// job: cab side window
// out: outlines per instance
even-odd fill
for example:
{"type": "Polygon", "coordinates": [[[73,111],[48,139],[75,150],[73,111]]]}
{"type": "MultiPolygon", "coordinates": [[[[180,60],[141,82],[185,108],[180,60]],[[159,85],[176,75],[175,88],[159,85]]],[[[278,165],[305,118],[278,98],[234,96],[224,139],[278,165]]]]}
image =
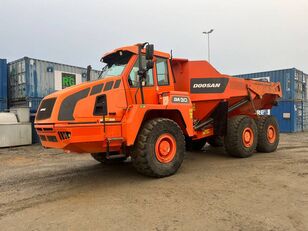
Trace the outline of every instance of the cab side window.
{"type": "Polygon", "coordinates": [[[156,68],[157,76],[158,85],[161,86],[169,85],[169,77],[168,70],[167,59],[161,58],[157,58],[156,64],[156,68]]]}
{"type": "MultiPolygon", "coordinates": [[[[130,72],[128,80],[130,87],[138,87],[139,85],[139,75],[138,77],[139,64],[138,59],[130,72]]],[[[146,79],[145,83],[146,81],[145,87],[150,86],[154,86],[153,71],[151,68],[147,73],[146,79]]],[[[142,56],[142,62],[144,68],[146,64],[145,56],[142,56]]]]}

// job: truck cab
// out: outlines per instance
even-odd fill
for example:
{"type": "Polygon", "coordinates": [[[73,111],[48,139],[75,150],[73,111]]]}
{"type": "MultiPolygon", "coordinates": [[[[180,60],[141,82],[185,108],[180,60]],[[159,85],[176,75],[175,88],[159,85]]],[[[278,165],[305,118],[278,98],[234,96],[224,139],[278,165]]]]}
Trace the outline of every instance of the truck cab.
{"type": "MultiPolygon", "coordinates": [[[[122,47],[104,55],[101,60],[106,64],[102,72],[102,78],[96,81],[79,84],[51,94],[44,98],[40,105],[36,116],[35,125],[43,146],[47,147],[58,148],[73,152],[89,153],[108,152],[122,152],[122,146],[118,143],[125,143],[125,146],[132,146],[145,116],[150,116],[151,113],[158,114],[160,110],[168,110],[168,105],[173,103],[164,101],[164,95],[177,94],[177,96],[185,96],[187,100],[184,110],[187,110],[187,116],[183,119],[190,124],[190,134],[193,134],[192,123],[188,110],[192,106],[187,92],[174,92],[174,78],[170,64],[170,55],[159,51],[153,51],[151,59],[152,67],[145,71],[147,62],[145,49],[140,49],[141,44],[137,44],[133,46],[122,47]],[[144,69],[144,77],[140,82],[140,68],[144,69]],[[108,139],[113,141],[108,142],[108,139]]],[[[170,110],[179,110],[174,106],[169,105],[170,110]]],[[[166,114],[167,112],[160,111],[166,114]]]]}

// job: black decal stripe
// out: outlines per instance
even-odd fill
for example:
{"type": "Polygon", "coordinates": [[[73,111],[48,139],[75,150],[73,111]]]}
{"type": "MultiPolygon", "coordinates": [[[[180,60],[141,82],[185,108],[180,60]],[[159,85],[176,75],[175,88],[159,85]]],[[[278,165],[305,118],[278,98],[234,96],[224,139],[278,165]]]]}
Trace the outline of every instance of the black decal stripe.
{"type": "Polygon", "coordinates": [[[46,99],[41,103],[40,107],[37,112],[36,120],[42,120],[50,118],[50,117],[52,113],[53,108],[56,101],[56,98],[49,98],[51,99],[46,99]]]}
{"type": "Polygon", "coordinates": [[[190,92],[193,93],[223,93],[225,90],[229,80],[228,78],[192,78],[190,81],[190,92]]]}
{"type": "Polygon", "coordinates": [[[74,112],[75,107],[78,101],[88,96],[90,89],[91,88],[88,88],[73,94],[65,98],[62,103],[60,109],[58,117],[58,120],[63,121],[69,121],[74,120],[73,114],[74,112]]]}
{"type": "Polygon", "coordinates": [[[121,81],[121,79],[120,79],[116,80],[116,81],[114,85],[114,89],[119,88],[121,81]]]}
{"type": "Polygon", "coordinates": [[[114,82],[112,81],[108,82],[105,84],[104,92],[105,91],[107,91],[111,89],[113,85],[114,82]]]}
{"type": "Polygon", "coordinates": [[[101,84],[93,86],[90,94],[91,95],[97,94],[101,92],[104,85],[104,83],[101,84]]]}

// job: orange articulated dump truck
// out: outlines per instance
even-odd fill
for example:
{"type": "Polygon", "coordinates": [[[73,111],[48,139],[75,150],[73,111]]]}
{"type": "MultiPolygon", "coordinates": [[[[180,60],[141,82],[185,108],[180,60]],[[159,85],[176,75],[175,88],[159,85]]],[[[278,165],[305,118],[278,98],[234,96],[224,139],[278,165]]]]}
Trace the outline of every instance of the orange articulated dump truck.
{"type": "Polygon", "coordinates": [[[270,109],[277,104],[277,99],[282,96],[280,83],[264,82],[236,78],[220,73],[206,61],[191,61],[186,59],[172,58],[169,54],[154,50],[154,46],[148,43],[144,43],[120,48],[104,55],[100,61],[106,63],[99,80],[84,83],[50,94],[43,99],[36,114],[35,125],[36,130],[44,147],[63,149],[68,152],[90,153],[95,160],[104,163],[123,161],[130,157],[137,171],[143,174],[156,177],[164,177],[174,174],[180,167],[184,158],[185,150],[197,150],[202,148],[206,142],[214,146],[224,146],[227,153],[236,157],[250,157],[255,150],[262,152],[272,152],[276,150],[279,140],[279,129],[276,119],[271,116],[257,116],[257,110],[264,109],[270,109]]]}

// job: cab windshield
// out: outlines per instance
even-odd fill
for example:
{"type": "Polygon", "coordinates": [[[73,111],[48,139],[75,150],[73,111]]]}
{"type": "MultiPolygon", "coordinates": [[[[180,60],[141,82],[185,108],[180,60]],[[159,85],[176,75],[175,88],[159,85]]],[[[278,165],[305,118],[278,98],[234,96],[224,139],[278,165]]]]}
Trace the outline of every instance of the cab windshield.
{"type": "Polygon", "coordinates": [[[101,75],[100,73],[100,78],[106,78],[114,76],[118,76],[121,75],[127,65],[129,61],[132,56],[132,53],[127,51],[119,51],[115,53],[113,53],[103,58],[102,62],[106,63],[106,65],[102,70],[101,75]]]}

